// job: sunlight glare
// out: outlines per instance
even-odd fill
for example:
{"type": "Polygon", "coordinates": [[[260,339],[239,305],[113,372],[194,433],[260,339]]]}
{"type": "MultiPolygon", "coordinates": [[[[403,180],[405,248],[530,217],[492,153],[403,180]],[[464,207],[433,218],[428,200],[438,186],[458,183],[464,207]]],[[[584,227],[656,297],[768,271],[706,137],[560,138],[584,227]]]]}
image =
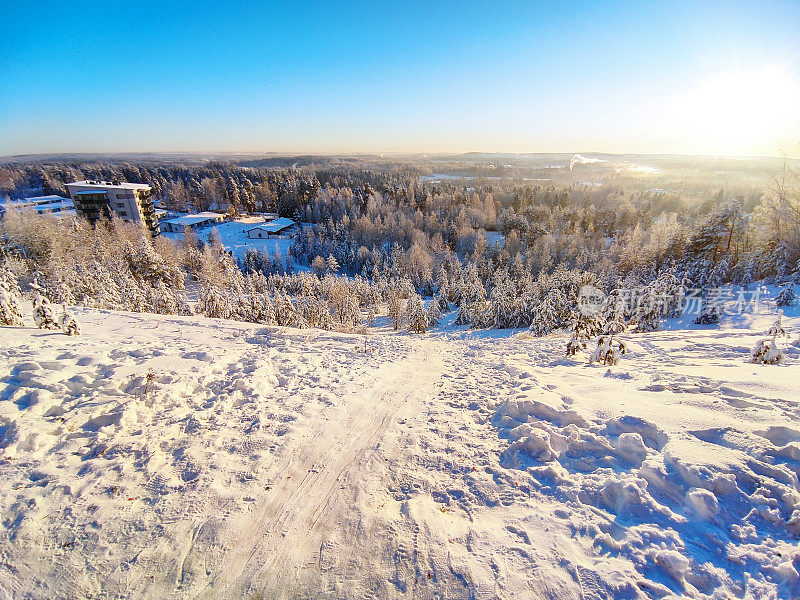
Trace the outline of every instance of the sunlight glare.
{"type": "Polygon", "coordinates": [[[743,69],[714,76],[703,82],[677,99],[671,108],[672,115],[671,124],[678,131],[682,131],[698,145],[710,153],[747,153],[746,148],[758,147],[780,137],[787,128],[795,126],[800,118],[800,81],[776,66],[760,69],[743,69]]]}

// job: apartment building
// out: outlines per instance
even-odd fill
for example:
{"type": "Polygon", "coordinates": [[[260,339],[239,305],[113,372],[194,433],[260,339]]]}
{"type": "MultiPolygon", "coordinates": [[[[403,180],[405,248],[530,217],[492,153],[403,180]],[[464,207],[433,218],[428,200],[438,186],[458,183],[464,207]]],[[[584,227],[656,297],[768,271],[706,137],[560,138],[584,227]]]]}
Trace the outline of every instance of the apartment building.
{"type": "Polygon", "coordinates": [[[112,212],[122,220],[143,223],[155,235],[158,231],[158,221],[151,196],[152,188],[146,184],[111,181],[86,180],[65,184],[74,203],[77,214],[93,221],[102,217],[109,218],[112,212]]]}

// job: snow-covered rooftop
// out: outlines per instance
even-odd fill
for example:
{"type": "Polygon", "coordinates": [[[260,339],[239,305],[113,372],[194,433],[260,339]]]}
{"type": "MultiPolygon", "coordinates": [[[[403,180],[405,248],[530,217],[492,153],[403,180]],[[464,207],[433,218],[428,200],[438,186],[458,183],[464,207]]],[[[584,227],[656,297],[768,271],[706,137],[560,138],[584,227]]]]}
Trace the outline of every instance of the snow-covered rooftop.
{"type": "Polygon", "coordinates": [[[21,201],[16,202],[23,202],[37,204],[47,204],[61,202],[71,202],[69,199],[58,195],[47,195],[43,196],[28,197],[21,201]]]}
{"type": "Polygon", "coordinates": [[[110,181],[90,180],[85,180],[81,181],[76,181],[65,185],[69,188],[71,186],[89,186],[101,189],[117,189],[140,190],[146,190],[151,189],[151,186],[147,184],[123,182],[119,182],[115,183],[110,181]]]}
{"type": "Polygon", "coordinates": [[[281,217],[249,229],[246,231],[250,231],[258,229],[272,233],[274,233],[295,225],[294,221],[285,217],[281,217]]]}
{"type": "Polygon", "coordinates": [[[211,220],[219,220],[224,217],[222,214],[213,212],[203,212],[199,213],[185,215],[162,221],[162,223],[169,223],[185,225],[192,225],[211,220]]]}
{"type": "Polygon", "coordinates": [[[47,196],[31,197],[21,200],[17,200],[6,202],[0,202],[0,212],[4,211],[10,208],[20,209],[29,207],[33,208],[39,212],[48,211],[55,211],[71,209],[75,206],[71,199],[55,195],[49,195],[47,196]]]}

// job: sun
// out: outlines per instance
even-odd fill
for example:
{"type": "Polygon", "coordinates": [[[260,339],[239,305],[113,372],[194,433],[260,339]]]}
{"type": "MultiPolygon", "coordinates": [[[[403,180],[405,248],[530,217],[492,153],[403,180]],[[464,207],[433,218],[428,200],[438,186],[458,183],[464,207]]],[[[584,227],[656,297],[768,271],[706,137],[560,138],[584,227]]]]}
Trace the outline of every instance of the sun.
{"type": "Polygon", "coordinates": [[[778,153],[783,140],[790,139],[786,134],[797,133],[800,123],[800,80],[779,67],[767,67],[758,69],[741,69],[715,74],[696,84],[674,100],[668,110],[671,115],[670,123],[676,135],[680,133],[691,142],[693,147],[702,148],[703,152],[717,154],[739,154],[778,153]]]}

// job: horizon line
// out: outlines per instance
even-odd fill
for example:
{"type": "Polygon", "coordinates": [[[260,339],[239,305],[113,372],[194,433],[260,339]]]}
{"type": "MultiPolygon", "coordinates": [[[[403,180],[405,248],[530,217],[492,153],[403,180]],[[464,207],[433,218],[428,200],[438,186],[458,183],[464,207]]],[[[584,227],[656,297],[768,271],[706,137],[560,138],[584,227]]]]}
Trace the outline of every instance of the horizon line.
{"type": "Polygon", "coordinates": [[[746,159],[750,158],[800,160],[800,156],[765,154],[718,154],[663,152],[618,152],[596,151],[533,151],[527,152],[471,150],[467,151],[295,151],[256,151],[172,150],[158,150],[156,151],[60,151],[27,153],[0,155],[0,160],[63,156],[88,157],[95,156],[102,157],[148,155],[205,156],[227,155],[232,156],[296,157],[307,156],[333,157],[346,156],[377,156],[381,158],[389,156],[418,156],[429,157],[453,155],[464,156],[479,154],[486,155],[528,156],[541,155],[563,155],[567,156],[584,155],[674,157],[737,159],[746,159]]]}

